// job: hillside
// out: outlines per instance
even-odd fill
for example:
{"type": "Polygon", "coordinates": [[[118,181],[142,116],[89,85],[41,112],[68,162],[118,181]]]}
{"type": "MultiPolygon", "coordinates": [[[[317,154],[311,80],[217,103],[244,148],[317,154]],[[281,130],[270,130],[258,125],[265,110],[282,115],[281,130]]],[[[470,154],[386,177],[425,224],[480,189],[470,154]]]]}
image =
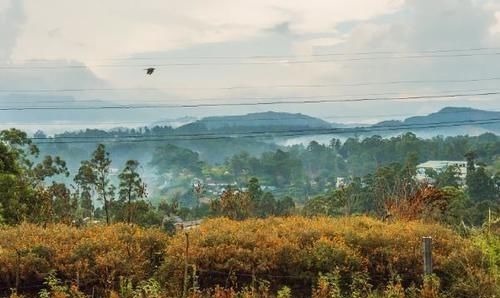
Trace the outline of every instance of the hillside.
{"type": "Polygon", "coordinates": [[[430,136],[439,135],[476,135],[489,132],[499,134],[500,132],[500,112],[461,107],[445,107],[439,111],[428,115],[411,117],[402,121],[392,120],[380,122],[372,126],[373,128],[390,127],[387,131],[379,130],[382,132],[388,132],[397,133],[410,130],[415,132],[419,132],[430,136]],[[405,128],[397,129],[397,127],[405,127],[406,125],[412,129],[405,128]]]}
{"type": "Polygon", "coordinates": [[[184,131],[201,131],[221,131],[229,133],[234,132],[241,132],[254,131],[259,128],[266,129],[266,131],[280,131],[284,129],[315,128],[331,128],[332,124],[320,119],[298,113],[294,114],[289,113],[273,112],[269,111],[269,112],[247,114],[245,115],[227,116],[207,117],[195,122],[180,127],[179,130],[184,131]]]}
{"type": "MultiPolygon", "coordinates": [[[[176,133],[195,133],[205,132],[225,134],[264,132],[270,133],[288,131],[300,131],[305,130],[304,134],[315,129],[321,130],[313,136],[314,139],[323,139],[326,135],[322,134],[324,129],[335,128],[342,128],[342,136],[346,137],[357,135],[370,136],[374,134],[385,135],[399,134],[406,131],[412,131],[423,137],[430,137],[438,135],[450,136],[455,135],[478,135],[490,132],[500,135],[500,112],[480,110],[471,108],[455,107],[446,107],[437,112],[422,116],[416,116],[408,118],[402,121],[398,120],[386,120],[370,126],[355,126],[336,123],[330,123],[321,119],[298,113],[267,112],[242,115],[209,117],[184,125],[176,129],[176,133]]],[[[279,138],[281,142],[295,137],[294,136],[279,138]]]]}

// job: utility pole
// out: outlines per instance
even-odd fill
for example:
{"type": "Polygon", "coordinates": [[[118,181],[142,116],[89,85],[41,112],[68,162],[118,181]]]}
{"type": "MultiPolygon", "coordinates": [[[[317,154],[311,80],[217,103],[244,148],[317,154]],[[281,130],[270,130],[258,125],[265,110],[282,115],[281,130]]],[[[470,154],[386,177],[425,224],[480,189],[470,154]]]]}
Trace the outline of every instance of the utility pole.
{"type": "Polygon", "coordinates": [[[432,237],[424,237],[422,238],[423,244],[423,252],[424,270],[424,274],[425,276],[433,274],[432,273],[432,237]]]}

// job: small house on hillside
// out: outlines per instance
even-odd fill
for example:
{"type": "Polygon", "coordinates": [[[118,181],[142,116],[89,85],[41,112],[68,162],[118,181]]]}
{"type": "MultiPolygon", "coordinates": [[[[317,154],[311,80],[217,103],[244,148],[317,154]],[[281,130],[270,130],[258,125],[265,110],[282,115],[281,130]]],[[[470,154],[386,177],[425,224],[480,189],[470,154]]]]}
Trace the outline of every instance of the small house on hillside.
{"type": "Polygon", "coordinates": [[[416,177],[417,181],[433,183],[433,178],[428,175],[430,170],[434,171],[438,174],[442,173],[452,166],[457,168],[459,174],[459,178],[464,182],[467,175],[467,161],[446,161],[433,160],[417,165],[417,172],[416,177]]]}

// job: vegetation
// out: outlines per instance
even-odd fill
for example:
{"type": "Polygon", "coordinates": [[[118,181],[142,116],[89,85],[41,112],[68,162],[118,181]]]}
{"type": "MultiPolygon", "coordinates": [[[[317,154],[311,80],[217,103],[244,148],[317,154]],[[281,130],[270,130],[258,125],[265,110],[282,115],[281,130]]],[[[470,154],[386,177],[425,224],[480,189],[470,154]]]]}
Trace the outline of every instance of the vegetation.
{"type": "Polygon", "coordinates": [[[410,133],[384,140],[376,136],[362,140],[351,138],[342,143],[334,138],[328,146],[313,142],[306,146],[294,146],[263,153],[258,157],[244,152],[234,155],[223,163],[214,165],[202,160],[201,155],[189,149],[170,144],[158,144],[154,158],[142,164],[151,165],[168,189],[177,188],[178,192],[167,191],[154,182],[152,187],[147,187],[140,161],[127,158],[119,169],[113,167],[112,152],[117,149],[100,144],[88,151],[77,167],[71,167],[59,156],[40,156],[41,151],[24,132],[12,129],[0,132],[0,295],[52,297],[178,297],[270,297],[495,297],[499,295],[500,241],[500,174],[498,170],[499,138],[493,135],[424,140],[410,133]],[[441,172],[429,172],[433,185],[416,181],[416,166],[421,161],[440,157],[444,159],[467,159],[467,178],[462,180],[458,169],[451,167],[441,172]],[[421,240],[423,236],[433,236],[434,275],[422,276],[421,240]],[[201,224],[183,234],[175,227],[195,219],[205,219],[201,224]],[[152,204],[148,189],[154,189],[157,205],[152,204]],[[219,193],[209,188],[224,185],[219,193]],[[337,177],[344,178],[341,184],[335,182],[337,177]]]}
{"type": "MultiPolygon", "coordinates": [[[[440,297],[493,297],[498,294],[498,269],[500,265],[499,234],[478,232],[468,240],[438,224],[426,224],[416,221],[398,221],[387,223],[368,217],[310,218],[293,216],[284,218],[250,219],[243,221],[235,221],[225,218],[207,220],[198,228],[189,232],[187,288],[193,297],[207,297],[210,291],[217,298],[217,293],[246,292],[249,297],[268,297],[290,293],[291,297],[376,297],[439,297],[423,295],[429,285],[422,275],[421,237],[431,235],[434,240],[433,260],[434,264],[433,289],[440,297]],[[389,296],[396,292],[400,292],[399,296],[389,296]],[[412,291],[422,296],[411,296],[412,291]]],[[[186,253],[186,236],[182,232],[169,237],[160,230],[120,224],[79,228],[58,224],[44,227],[27,224],[0,228],[0,289],[19,289],[18,293],[59,293],[59,297],[79,297],[74,293],[114,297],[152,297],[136,294],[146,290],[160,297],[178,297],[183,290],[186,253]]]]}

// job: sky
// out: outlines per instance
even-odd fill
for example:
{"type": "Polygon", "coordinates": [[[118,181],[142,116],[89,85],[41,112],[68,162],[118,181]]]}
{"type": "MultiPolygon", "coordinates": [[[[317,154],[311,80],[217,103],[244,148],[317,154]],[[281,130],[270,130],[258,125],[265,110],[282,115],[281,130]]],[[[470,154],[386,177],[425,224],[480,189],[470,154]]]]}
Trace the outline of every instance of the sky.
{"type": "MultiPolygon", "coordinates": [[[[496,90],[500,76],[500,0],[315,0],[305,1],[283,0],[185,0],[181,1],[155,0],[140,1],[132,0],[0,0],[0,106],[5,107],[54,107],[127,105],[184,105],[214,103],[229,104],[268,101],[313,99],[317,98],[344,99],[464,93],[468,94],[496,90]],[[157,67],[153,76],[145,76],[146,67],[157,67]]],[[[415,100],[237,106],[181,108],[177,107],[130,110],[48,110],[0,111],[0,126],[23,125],[28,129],[61,130],[91,125],[95,127],[135,126],[165,119],[259,112],[271,110],[306,114],[334,122],[368,123],[430,113],[446,106],[464,106],[500,111],[500,96],[466,96],[458,98],[439,98],[415,100]]]]}

